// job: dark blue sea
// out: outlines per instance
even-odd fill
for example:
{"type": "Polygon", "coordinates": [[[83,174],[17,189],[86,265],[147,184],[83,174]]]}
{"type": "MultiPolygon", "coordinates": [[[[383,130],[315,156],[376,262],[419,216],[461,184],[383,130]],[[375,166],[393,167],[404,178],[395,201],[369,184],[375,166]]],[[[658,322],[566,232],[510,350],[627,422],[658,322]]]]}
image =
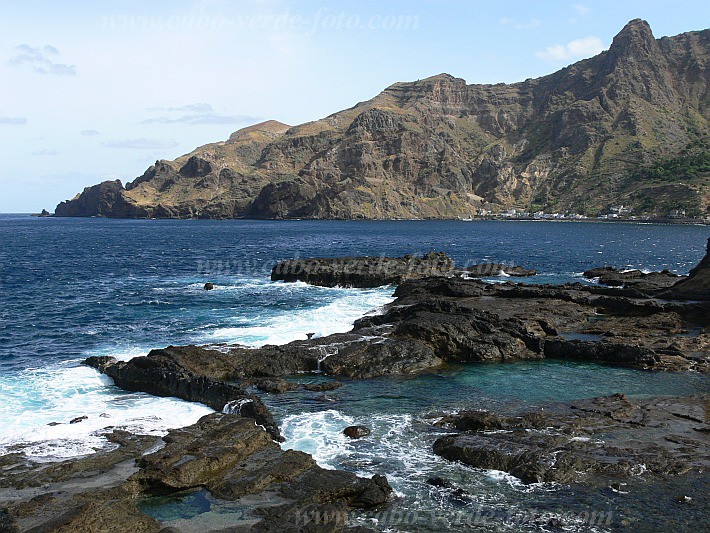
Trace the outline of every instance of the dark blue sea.
{"type": "MultiPolygon", "coordinates": [[[[392,301],[393,286],[369,290],[315,287],[269,281],[269,271],[276,261],[289,258],[446,252],[461,266],[487,261],[537,268],[539,276],[524,281],[538,283],[583,282],[582,271],[601,265],[685,273],[702,258],[710,231],[702,226],[611,223],[483,221],[175,221],[35,218],[24,215],[0,215],[0,453],[19,449],[40,462],[85,454],[108,445],[100,433],[109,426],[156,434],[194,421],[211,410],[202,405],[117,390],[109,379],[78,363],[90,355],[111,355],[124,360],[170,344],[238,343],[252,346],[290,342],[312,332],[321,335],[348,330],[355,319],[392,301]],[[202,290],[207,280],[218,285],[215,291],[202,290]],[[79,415],[89,417],[79,424],[66,424],[79,415]]],[[[570,509],[569,495],[563,487],[521,485],[502,473],[477,471],[442,461],[430,452],[436,434],[428,428],[432,417],[464,407],[507,409],[619,392],[635,395],[684,394],[708,390],[708,379],[700,375],[642,372],[602,366],[548,361],[505,365],[481,365],[413,378],[349,382],[324,398],[302,393],[265,399],[281,423],[288,447],[308,451],[325,467],[349,469],[364,475],[386,474],[400,496],[399,508],[437,513],[455,530],[455,519],[472,508],[570,509]],[[424,482],[430,475],[443,475],[469,487],[477,496],[471,501],[450,501],[424,482]],[[341,434],[342,427],[358,422],[373,428],[373,439],[347,442],[341,434]]],[[[169,523],[192,518],[175,502],[149,511],[169,523]]],[[[217,515],[231,511],[204,499],[202,509],[217,515]]],[[[589,500],[601,505],[598,493],[589,500]]]]}

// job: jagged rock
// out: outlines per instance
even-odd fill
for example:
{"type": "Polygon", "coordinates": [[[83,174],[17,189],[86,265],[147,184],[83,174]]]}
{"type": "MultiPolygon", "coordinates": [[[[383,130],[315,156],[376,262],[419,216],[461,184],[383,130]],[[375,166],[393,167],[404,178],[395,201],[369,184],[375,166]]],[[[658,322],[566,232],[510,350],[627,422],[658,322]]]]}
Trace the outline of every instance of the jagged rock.
{"type": "Polygon", "coordinates": [[[450,426],[461,431],[482,431],[502,429],[504,421],[498,416],[487,411],[464,411],[454,415],[444,417],[436,424],[450,426]]]}
{"type": "Polygon", "coordinates": [[[662,297],[675,299],[688,300],[710,300],[710,239],[708,239],[707,249],[706,254],[698,265],[691,270],[687,279],[683,279],[674,285],[667,291],[661,294],[662,297]]]}
{"type": "Polygon", "coordinates": [[[204,417],[191,426],[173,430],[163,438],[164,446],[156,451],[157,437],[134,436],[121,431],[110,435],[119,447],[108,451],[100,451],[86,457],[42,466],[10,457],[11,468],[0,472],[0,506],[7,509],[0,512],[0,526],[9,531],[136,531],[151,532],[166,531],[158,521],[141,513],[135,504],[143,497],[155,494],[176,494],[183,490],[206,489],[214,497],[226,500],[239,500],[248,517],[233,514],[224,526],[253,531],[340,531],[345,526],[336,519],[355,509],[371,509],[386,503],[393,492],[384,476],[375,475],[370,480],[348,472],[322,469],[308,454],[292,450],[282,450],[269,434],[252,420],[231,414],[215,413],[204,417]],[[316,517],[329,519],[316,524],[316,517]]]}
{"type": "Polygon", "coordinates": [[[707,89],[708,29],[655,39],[647,22],[638,19],[630,21],[614,39],[609,49],[549,75],[512,84],[477,85],[444,73],[409,83],[395,83],[370,100],[317,121],[292,128],[272,120],[237,131],[227,141],[206,145],[171,162],[159,161],[125,188],[111,181],[85,190],[80,196],[57,207],[57,216],[208,218],[314,218],[319,219],[470,218],[482,208],[502,211],[508,207],[601,213],[622,203],[635,213],[667,213],[681,205],[691,206],[689,214],[703,215],[708,205],[701,174],[677,172],[677,162],[707,161],[708,107],[704,105],[707,89]],[[645,178],[670,161],[676,162],[662,180],[645,178]]]}
{"type": "Polygon", "coordinates": [[[398,284],[405,280],[448,274],[453,270],[453,260],[444,253],[429,252],[422,257],[408,256],[400,258],[372,257],[363,257],[304,259],[287,260],[274,265],[271,274],[272,281],[283,281],[290,282],[301,281],[318,286],[367,287],[374,287],[391,284],[398,284]]]}

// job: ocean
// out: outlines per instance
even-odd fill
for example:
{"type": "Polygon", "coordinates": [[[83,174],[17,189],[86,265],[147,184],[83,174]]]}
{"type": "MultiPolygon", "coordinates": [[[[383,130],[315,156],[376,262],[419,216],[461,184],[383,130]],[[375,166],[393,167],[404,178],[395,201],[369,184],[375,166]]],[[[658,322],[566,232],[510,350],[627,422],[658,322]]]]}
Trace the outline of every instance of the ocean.
{"type": "MultiPolygon", "coordinates": [[[[604,265],[685,273],[703,257],[709,228],[701,226],[579,222],[457,221],[203,221],[34,218],[26,215],[0,215],[0,453],[22,451],[39,462],[80,456],[109,445],[100,434],[107,426],[160,435],[173,427],[190,424],[212,410],[202,405],[118,390],[108,378],[79,363],[90,355],[109,355],[126,360],[166,345],[237,343],[250,346],[285,343],[313,333],[319,336],[349,330],[354,320],[391,302],[394,286],[371,289],[323,288],[269,281],[270,269],[276,261],[290,258],[420,254],[433,250],[446,252],[461,266],[484,262],[516,264],[539,270],[530,283],[584,282],[582,271],[604,265]],[[216,291],[202,289],[207,281],[217,284],[216,291]],[[67,422],[86,415],[78,424],[67,422]]],[[[281,396],[263,395],[286,436],[285,447],[307,451],[325,468],[344,468],[363,475],[386,474],[398,494],[395,509],[428,512],[456,530],[455,517],[474,506],[502,513],[507,509],[568,509],[602,502],[600,494],[589,494],[590,501],[559,486],[524,486],[502,473],[478,471],[443,461],[430,451],[437,433],[429,423],[441,414],[464,408],[493,408],[504,411],[532,405],[623,392],[632,395],[688,394],[708,390],[708,378],[697,374],[649,373],[583,363],[545,361],[463,367],[423,376],[351,382],[324,396],[300,391],[281,396]],[[460,501],[448,499],[425,482],[435,474],[467,486],[474,498],[460,501]],[[356,423],[373,428],[373,436],[363,441],[346,441],[341,428],[356,423]]],[[[219,504],[202,495],[203,505],[185,505],[180,500],[146,505],[146,511],[168,522],[190,519],[185,513],[219,512],[219,504]]],[[[641,503],[629,506],[628,513],[644,512],[641,503]]],[[[378,517],[363,518],[372,527],[378,517]]],[[[301,380],[317,380],[319,376],[303,376],[301,380]]]]}

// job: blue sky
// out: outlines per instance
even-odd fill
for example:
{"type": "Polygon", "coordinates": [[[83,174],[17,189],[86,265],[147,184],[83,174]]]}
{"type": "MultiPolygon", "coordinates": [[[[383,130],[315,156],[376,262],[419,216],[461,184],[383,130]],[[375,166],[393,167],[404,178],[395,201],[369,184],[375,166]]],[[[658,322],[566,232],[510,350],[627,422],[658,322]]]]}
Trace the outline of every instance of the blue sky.
{"type": "Polygon", "coordinates": [[[710,9],[704,1],[467,1],[461,0],[323,1],[253,0],[52,2],[0,1],[0,212],[31,212],[49,209],[88,186],[106,179],[132,180],[157,159],[171,159],[206,143],[225,139],[233,130],[272,118],[292,125],[316,119],[368,99],[396,81],[410,81],[446,71],[473,83],[513,82],[547,74],[608,47],[614,35],[632,18],[648,19],[656,37],[709,27],[710,9]]]}

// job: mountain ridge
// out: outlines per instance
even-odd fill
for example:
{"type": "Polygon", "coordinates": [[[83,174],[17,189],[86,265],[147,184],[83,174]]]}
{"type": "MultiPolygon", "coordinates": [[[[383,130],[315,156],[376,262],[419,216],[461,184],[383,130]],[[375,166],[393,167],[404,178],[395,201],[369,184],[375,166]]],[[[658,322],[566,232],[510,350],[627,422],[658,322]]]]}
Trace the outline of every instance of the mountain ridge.
{"type": "Polygon", "coordinates": [[[701,216],[710,213],[710,142],[707,137],[710,108],[707,67],[710,56],[710,29],[655,39],[647,22],[635,18],[615,36],[610,49],[548,75],[511,84],[472,84],[445,73],[412,82],[395,82],[373,98],[319,120],[293,126],[271,120],[236,131],[225,141],[208,144],[172,161],[159,160],[141,176],[123,186],[119,181],[101,183],[58,205],[55,215],[154,218],[313,218],[317,219],[384,218],[469,218],[483,211],[497,212],[512,208],[528,211],[553,210],[595,214],[624,203],[636,213],[664,214],[673,209],[701,216]]]}

